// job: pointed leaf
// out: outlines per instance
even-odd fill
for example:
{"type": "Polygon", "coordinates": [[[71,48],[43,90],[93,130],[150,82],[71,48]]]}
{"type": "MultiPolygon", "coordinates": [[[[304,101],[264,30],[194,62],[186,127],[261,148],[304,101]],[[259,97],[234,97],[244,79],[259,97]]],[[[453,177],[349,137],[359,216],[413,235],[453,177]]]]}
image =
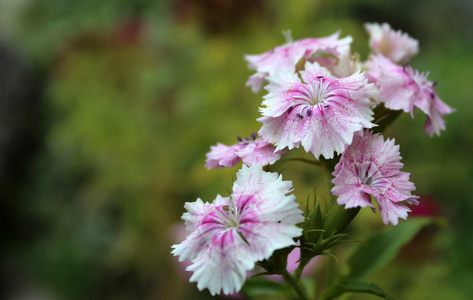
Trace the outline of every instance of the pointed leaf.
{"type": "Polygon", "coordinates": [[[333,286],[327,290],[323,293],[320,299],[323,300],[327,300],[332,299],[341,295],[345,293],[366,293],[375,295],[385,299],[391,300],[394,299],[390,296],[378,286],[374,284],[361,281],[357,280],[345,280],[333,286]]]}
{"type": "Polygon", "coordinates": [[[362,278],[386,265],[394,258],[401,247],[406,244],[425,226],[433,223],[433,219],[423,218],[416,218],[401,222],[396,226],[390,227],[377,234],[366,241],[367,245],[360,245],[348,259],[348,264],[350,268],[349,278],[362,278]]]}
{"type": "Polygon", "coordinates": [[[295,296],[294,291],[289,287],[286,284],[269,280],[264,278],[259,277],[247,280],[245,284],[239,293],[245,297],[250,298],[266,295],[274,295],[295,296]]]}

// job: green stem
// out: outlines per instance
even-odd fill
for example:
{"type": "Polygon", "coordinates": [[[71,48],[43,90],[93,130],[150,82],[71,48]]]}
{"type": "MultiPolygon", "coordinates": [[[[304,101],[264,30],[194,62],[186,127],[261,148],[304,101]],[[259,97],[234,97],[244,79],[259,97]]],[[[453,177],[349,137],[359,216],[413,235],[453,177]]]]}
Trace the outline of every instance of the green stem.
{"type": "Polygon", "coordinates": [[[300,279],[302,274],[303,270],[307,264],[310,260],[303,260],[301,259],[298,266],[295,271],[294,273],[294,277],[298,280],[300,279]]]}
{"type": "Polygon", "coordinates": [[[309,299],[306,293],[305,289],[302,285],[301,282],[294,277],[286,270],[284,270],[281,275],[282,275],[285,281],[294,289],[298,296],[300,300],[307,300],[309,299]]]}

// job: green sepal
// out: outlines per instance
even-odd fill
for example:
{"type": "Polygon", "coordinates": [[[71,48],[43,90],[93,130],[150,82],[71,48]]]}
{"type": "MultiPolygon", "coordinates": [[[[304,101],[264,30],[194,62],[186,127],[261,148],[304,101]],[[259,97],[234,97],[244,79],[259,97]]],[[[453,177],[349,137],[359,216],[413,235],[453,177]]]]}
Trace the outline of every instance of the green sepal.
{"type": "Polygon", "coordinates": [[[289,247],[277,250],[273,253],[269,259],[257,262],[257,264],[261,267],[266,270],[266,273],[263,275],[282,274],[285,270],[286,272],[287,262],[287,258],[289,254],[294,248],[294,245],[289,247]]]}
{"type": "Polygon", "coordinates": [[[316,200],[315,203],[313,207],[310,211],[306,207],[306,220],[303,226],[303,234],[300,239],[301,249],[301,255],[299,267],[296,271],[296,277],[299,278],[305,265],[314,257],[318,255],[326,255],[325,251],[339,244],[344,242],[343,238],[347,236],[342,233],[346,227],[353,219],[357,214],[360,208],[350,209],[346,209],[334,201],[329,206],[324,212],[316,200]]]}
{"type": "Polygon", "coordinates": [[[373,110],[374,114],[374,119],[373,123],[379,125],[377,126],[372,128],[373,133],[380,133],[384,131],[390,124],[395,121],[403,111],[401,110],[391,110],[385,107],[383,103],[379,103],[373,110]]]}
{"type": "Polygon", "coordinates": [[[309,259],[317,255],[323,254],[324,251],[333,247],[343,242],[342,238],[346,236],[346,235],[342,233],[346,226],[349,224],[359,211],[358,209],[350,210],[345,209],[334,202],[325,213],[316,202],[313,208],[308,214],[305,222],[303,226],[303,235],[301,238],[301,260],[309,259]]]}
{"type": "Polygon", "coordinates": [[[303,235],[301,240],[309,242],[315,242],[319,240],[319,238],[323,232],[323,216],[322,211],[320,205],[315,199],[316,195],[314,190],[314,206],[309,211],[308,204],[310,200],[308,196],[305,212],[305,221],[303,225],[303,235]]]}

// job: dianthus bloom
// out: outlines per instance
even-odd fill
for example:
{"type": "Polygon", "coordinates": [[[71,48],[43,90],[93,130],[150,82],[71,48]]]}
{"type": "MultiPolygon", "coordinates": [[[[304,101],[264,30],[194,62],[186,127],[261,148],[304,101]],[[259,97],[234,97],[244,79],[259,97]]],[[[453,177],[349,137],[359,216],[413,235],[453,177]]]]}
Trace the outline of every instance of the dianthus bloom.
{"type": "Polygon", "coordinates": [[[199,198],[196,202],[184,204],[187,211],[182,218],[186,224],[186,230],[190,233],[186,240],[177,245],[173,245],[173,254],[180,256],[180,262],[188,258],[193,263],[186,269],[193,272],[190,282],[197,282],[197,287],[201,290],[207,287],[212,295],[220,293],[231,294],[240,290],[246,278],[246,272],[254,268],[256,262],[269,258],[275,250],[295,245],[294,238],[302,235],[302,230],[295,225],[302,222],[304,218],[295,200],[295,195],[288,195],[292,190],[292,181],[283,181],[279,174],[263,172],[261,165],[248,167],[244,165],[238,173],[231,196],[224,198],[218,195],[213,203],[204,203],[199,198]]]}
{"type": "Polygon", "coordinates": [[[260,90],[265,79],[269,76],[273,75],[277,72],[288,72],[293,73],[296,69],[296,65],[301,58],[308,59],[317,52],[320,53],[332,55],[337,57],[341,55],[340,50],[346,48],[353,40],[349,36],[339,40],[339,32],[330,36],[322,38],[309,38],[293,41],[289,32],[285,32],[287,43],[281,46],[275,48],[265,53],[257,55],[246,55],[245,58],[249,64],[249,68],[257,71],[246,83],[247,86],[251,86],[253,91],[256,92],[260,90]]]}
{"type": "Polygon", "coordinates": [[[409,66],[400,66],[381,55],[371,56],[371,61],[365,63],[368,70],[366,76],[380,88],[380,100],[387,108],[395,110],[402,110],[409,113],[414,117],[414,111],[416,106],[428,116],[423,130],[428,133],[431,137],[435,134],[440,135],[440,131],[445,129],[445,122],[441,116],[452,113],[453,109],[448,106],[439,98],[434,89],[435,84],[427,80],[428,73],[421,73],[409,66]]]}
{"type": "Polygon", "coordinates": [[[259,164],[264,166],[275,162],[280,159],[282,153],[287,153],[284,150],[276,151],[274,146],[268,142],[256,137],[255,133],[249,138],[242,139],[238,136],[239,143],[229,146],[219,143],[215,146],[211,146],[211,151],[206,154],[207,158],[205,167],[209,169],[227,167],[232,167],[238,163],[241,160],[248,166],[259,164]]]}
{"type": "Polygon", "coordinates": [[[407,61],[418,52],[418,41],[410,37],[405,33],[403,33],[399,30],[395,31],[386,23],[381,24],[375,23],[366,23],[365,27],[370,36],[369,44],[376,54],[381,54],[398,63],[407,61]]]}
{"type": "Polygon", "coordinates": [[[317,63],[306,62],[304,71],[299,71],[302,82],[297,73],[279,73],[268,78],[269,84],[265,87],[269,93],[264,97],[263,106],[260,110],[263,116],[257,120],[263,123],[259,133],[266,141],[277,144],[276,151],[287,147],[291,149],[302,145],[306,152],[310,152],[317,158],[321,155],[328,159],[334,157],[334,152],[341,153],[346,145],[351,144],[355,132],[363,128],[370,128],[374,126],[371,122],[373,113],[371,107],[378,98],[378,90],[374,84],[369,84],[363,73],[359,72],[345,78],[333,78],[328,70],[317,63]]]}
{"type": "Polygon", "coordinates": [[[363,136],[356,135],[351,145],[347,147],[333,173],[333,184],[332,193],[338,196],[338,203],[346,208],[363,207],[369,206],[375,211],[374,206],[371,202],[371,196],[376,200],[384,223],[390,222],[396,226],[399,218],[406,219],[410,209],[399,203],[404,201],[410,204],[417,204],[417,196],[411,195],[411,191],[415,190],[414,184],[409,181],[409,173],[401,172],[402,165],[398,145],[394,145],[394,139],[385,141],[381,135],[365,131],[363,136]]]}

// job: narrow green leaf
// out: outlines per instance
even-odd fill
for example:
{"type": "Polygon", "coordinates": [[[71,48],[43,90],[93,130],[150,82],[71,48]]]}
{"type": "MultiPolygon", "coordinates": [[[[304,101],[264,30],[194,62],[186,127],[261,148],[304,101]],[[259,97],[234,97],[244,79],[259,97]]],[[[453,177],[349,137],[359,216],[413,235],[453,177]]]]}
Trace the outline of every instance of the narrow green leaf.
{"type": "Polygon", "coordinates": [[[415,218],[410,220],[402,221],[396,226],[389,227],[372,237],[367,241],[367,245],[360,245],[348,259],[348,264],[350,268],[350,272],[347,278],[362,278],[386,265],[394,258],[401,247],[407,243],[419,232],[422,227],[433,223],[433,219],[423,218],[415,218]]]}
{"type": "Polygon", "coordinates": [[[241,295],[248,298],[252,298],[260,296],[280,295],[283,296],[295,296],[294,291],[290,287],[283,283],[273,281],[263,278],[260,277],[247,280],[240,292],[241,295]]]}
{"type": "Polygon", "coordinates": [[[378,286],[374,284],[361,281],[357,280],[345,280],[333,286],[324,292],[321,296],[320,300],[327,300],[332,299],[341,295],[345,293],[363,293],[372,294],[380,297],[386,299],[390,300],[394,299],[390,296],[378,286]]]}
{"type": "Polygon", "coordinates": [[[313,278],[309,277],[305,278],[301,278],[300,281],[302,285],[307,293],[308,300],[309,299],[314,299],[315,297],[315,286],[313,278]]]}

